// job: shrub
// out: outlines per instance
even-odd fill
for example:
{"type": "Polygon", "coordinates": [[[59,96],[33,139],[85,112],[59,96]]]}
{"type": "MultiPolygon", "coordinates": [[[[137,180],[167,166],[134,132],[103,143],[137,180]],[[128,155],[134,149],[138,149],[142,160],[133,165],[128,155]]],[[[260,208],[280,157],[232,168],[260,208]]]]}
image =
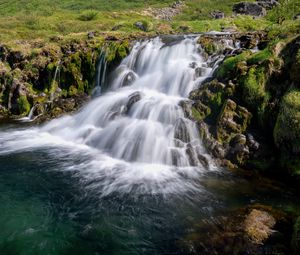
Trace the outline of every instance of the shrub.
{"type": "Polygon", "coordinates": [[[84,11],[78,18],[79,20],[84,21],[88,21],[95,20],[98,14],[98,12],[91,10],[86,10],[88,11],[84,11]]]}

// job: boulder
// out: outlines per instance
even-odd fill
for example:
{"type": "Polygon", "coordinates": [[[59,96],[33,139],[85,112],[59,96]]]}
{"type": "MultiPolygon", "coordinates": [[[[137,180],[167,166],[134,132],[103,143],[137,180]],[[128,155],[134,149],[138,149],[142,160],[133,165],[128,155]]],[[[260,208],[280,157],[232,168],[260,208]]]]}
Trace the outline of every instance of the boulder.
{"type": "Polygon", "coordinates": [[[221,19],[225,18],[225,16],[224,12],[222,12],[217,10],[210,13],[210,15],[215,19],[221,19]]]}
{"type": "Polygon", "coordinates": [[[255,16],[259,17],[260,16],[265,16],[266,14],[266,9],[257,3],[253,2],[241,2],[233,5],[233,12],[237,14],[241,14],[255,16]]]}
{"type": "Polygon", "coordinates": [[[129,97],[126,107],[126,111],[124,112],[128,113],[133,105],[134,104],[139,101],[141,100],[142,96],[143,95],[139,92],[136,92],[134,93],[130,95],[129,95],[128,99],[129,97]]]}
{"type": "Polygon", "coordinates": [[[276,0],[257,0],[257,4],[266,9],[267,10],[269,10],[278,5],[280,3],[276,0]]]}
{"type": "Polygon", "coordinates": [[[136,22],[135,21],[134,26],[141,30],[146,32],[147,31],[147,27],[141,22],[136,22]]]}
{"type": "Polygon", "coordinates": [[[174,138],[180,140],[185,143],[191,142],[190,141],[190,136],[186,123],[184,119],[181,118],[176,121],[174,129],[174,138]]]}

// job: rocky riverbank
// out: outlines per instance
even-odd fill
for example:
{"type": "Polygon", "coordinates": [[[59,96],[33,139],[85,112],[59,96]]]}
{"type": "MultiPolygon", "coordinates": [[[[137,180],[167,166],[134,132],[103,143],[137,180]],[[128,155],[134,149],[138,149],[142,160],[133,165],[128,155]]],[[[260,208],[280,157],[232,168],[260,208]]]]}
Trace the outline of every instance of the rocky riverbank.
{"type": "Polygon", "coordinates": [[[213,79],[206,82],[190,94],[191,104],[186,110],[186,114],[197,121],[199,126],[199,132],[207,148],[219,159],[221,164],[234,168],[255,169],[265,171],[269,170],[272,174],[295,175],[299,172],[299,158],[300,154],[299,147],[300,138],[299,79],[298,75],[300,71],[299,53],[300,37],[287,38],[278,42],[267,42],[262,34],[248,35],[239,37],[246,40],[241,42],[241,48],[232,52],[222,44],[222,35],[216,39],[206,36],[199,39],[206,51],[208,57],[213,58],[214,54],[223,54],[228,55],[215,72],[213,79]]]}

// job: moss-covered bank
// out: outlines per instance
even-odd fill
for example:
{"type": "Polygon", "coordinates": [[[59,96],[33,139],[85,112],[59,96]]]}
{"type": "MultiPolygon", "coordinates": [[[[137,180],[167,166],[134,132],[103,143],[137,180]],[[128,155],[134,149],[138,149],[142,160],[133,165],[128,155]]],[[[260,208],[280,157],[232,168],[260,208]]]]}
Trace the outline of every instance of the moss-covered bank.
{"type": "Polygon", "coordinates": [[[74,110],[80,105],[81,99],[90,95],[95,85],[95,77],[99,56],[104,52],[108,66],[108,72],[128,54],[130,46],[130,39],[106,38],[100,36],[87,40],[78,40],[62,41],[58,38],[55,42],[47,44],[23,44],[16,48],[11,48],[4,45],[0,45],[0,117],[11,117],[28,115],[30,110],[35,106],[38,110],[37,115],[43,115],[47,114],[51,117],[54,117],[66,111],[74,110]],[[57,101],[70,99],[75,100],[74,107],[64,107],[57,101]]]}
{"type": "MultiPolygon", "coordinates": [[[[190,99],[193,99],[192,117],[200,122],[200,135],[205,138],[203,143],[226,165],[233,166],[232,163],[240,167],[274,172],[278,170],[280,173],[292,175],[300,173],[300,114],[299,104],[300,100],[300,81],[299,77],[300,69],[300,36],[259,44],[260,50],[256,51],[246,49],[233,53],[225,59],[215,73],[215,80],[208,82],[190,94],[190,99]],[[202,125],[208,125],[206,129],[202,125]],[[210,134],[205,134],[205,130],[210,134]]],[[[213,54],[211,49],[218,49],[215,47],[205,48],[207,54],[213,54]]]]}

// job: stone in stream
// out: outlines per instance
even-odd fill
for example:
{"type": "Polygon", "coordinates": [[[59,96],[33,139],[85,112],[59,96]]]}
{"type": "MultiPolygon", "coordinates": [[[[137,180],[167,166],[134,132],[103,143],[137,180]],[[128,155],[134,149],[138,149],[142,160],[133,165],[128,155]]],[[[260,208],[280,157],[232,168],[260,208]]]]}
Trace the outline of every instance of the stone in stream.
{"type": "Polygon", "coordinates": [[[174,138],[186,143],[190,142],[190,137],[185,121],[181,118],[176,121],[174,129],[174,138]]]}
{"type": "Polygon", "coordinates": [[[127,73],[122,82],[122,87],[129,86],[136,80],[136,76],[134,72],[132,71],[131,71],[127,73]]]}
{"type": "Polygon", "coordinates": [[[128,113],[133,105],[134,104],[140,100],[141,100],[142,96],[143,95],[139,92],[136,92],[134,93],[130,95],[129,94],[129,99],[128,101],[125,110],[126,108],[125,112],[128,113]]]}

